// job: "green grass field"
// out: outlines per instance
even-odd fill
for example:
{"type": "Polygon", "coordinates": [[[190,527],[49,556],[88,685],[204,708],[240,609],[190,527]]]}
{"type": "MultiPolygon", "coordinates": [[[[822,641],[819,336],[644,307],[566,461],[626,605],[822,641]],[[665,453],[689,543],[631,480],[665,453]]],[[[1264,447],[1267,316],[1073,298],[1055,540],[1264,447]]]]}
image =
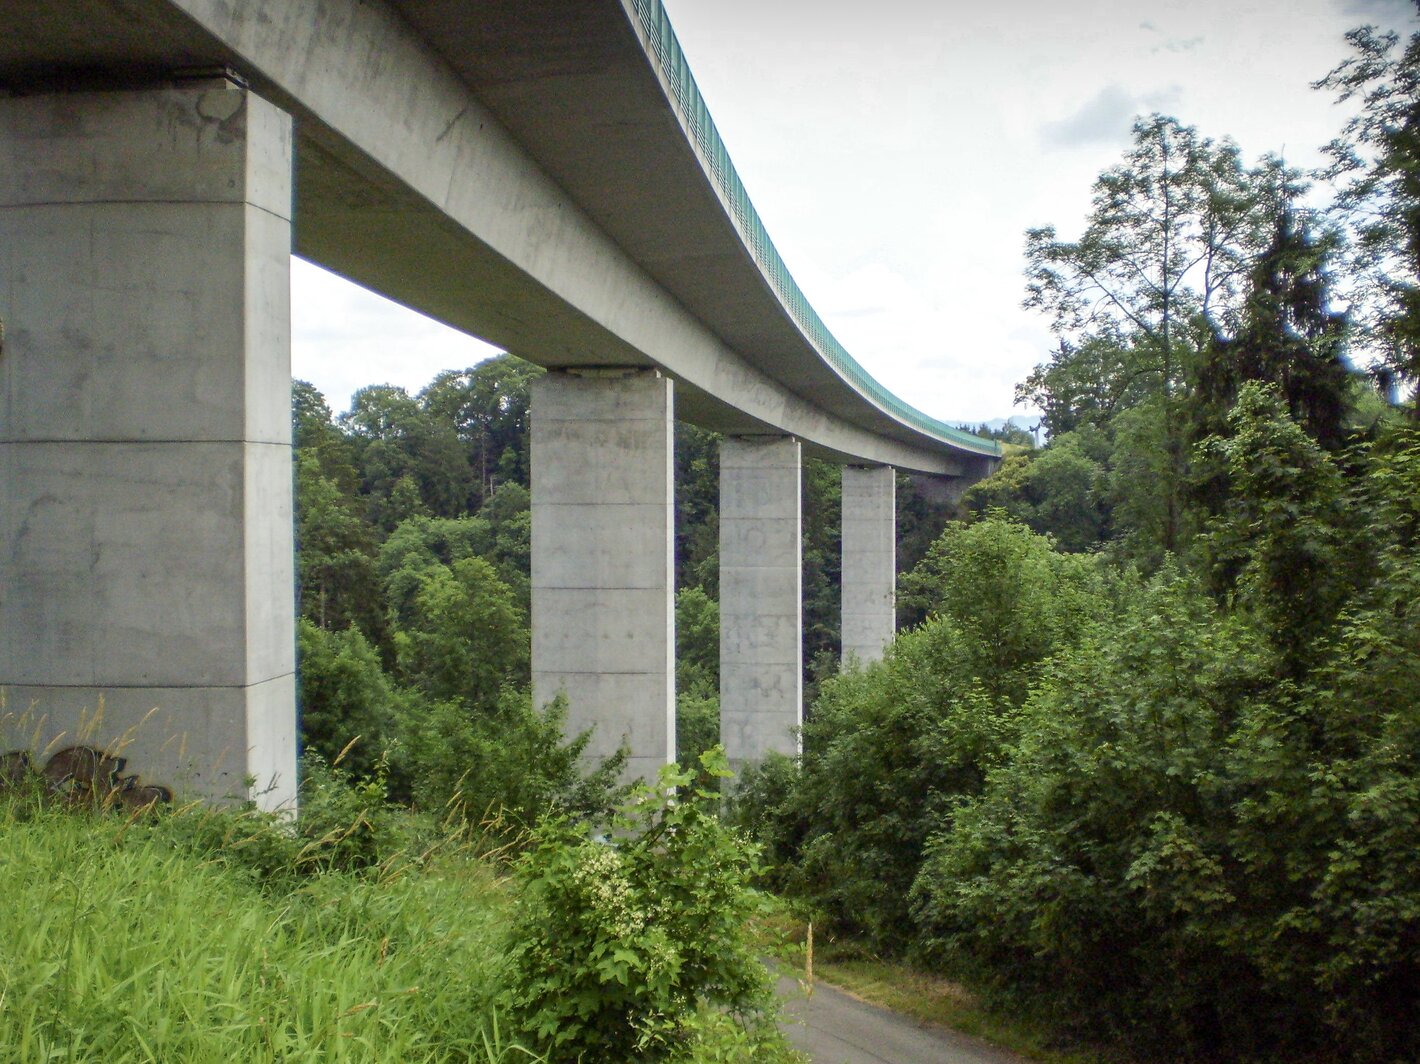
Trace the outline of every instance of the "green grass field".
{"type": "Polygon", "coordinates": [[[238,863],[203,854],[188,829],[175,830],[167,821],[206,815],[190,811],[148,822],[0,799],[0,1058],[17,1061],[193,1062],[328,1061],[523,1061],[537,1058],[502,1039],[492,1003],[501,986],[507,894],[487,864],[463,853],[446,856],[418,869],[308,875],[275,889],[238,863]]]}

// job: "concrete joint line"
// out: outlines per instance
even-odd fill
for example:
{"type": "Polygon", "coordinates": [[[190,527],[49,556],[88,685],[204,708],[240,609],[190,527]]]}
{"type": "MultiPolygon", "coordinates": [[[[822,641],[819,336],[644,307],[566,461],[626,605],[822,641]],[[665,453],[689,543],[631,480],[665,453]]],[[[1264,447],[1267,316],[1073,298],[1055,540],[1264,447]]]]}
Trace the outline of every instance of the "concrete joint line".
{"type": "Polygon", "coordinates": [[[551,677],[595,676],[642,676],[651,675],[658,676],[662,674],[662,670],[658,666],[648,669],[636,671],[614,670],[581,671],[559,670],[551,670],[538,674],[551,677]]]}
{"type": "Polygon", "coordinates": [[[41,445],[103,445],[144,446],[148,445],[215,446],[230,446],[235,445],[292,449],[294,445],[281,442],[235,438],[182,439],[141,437],[105,438],[30,438],[10,440],[0,440],[0,446],[41,445]]]}
{"type": "Polygon", "coordinates": [[[535,587],[541,591],[607,592],[613,593],[626,592],[658,592],[664,590],[664,585],[642,585],[608,586],[604,584],[567,586],[563,585],[550,585],[540,584],[535,587]]]}
{"type": "Polygon", "coordinates": [[[96,690],[100,692],[107,690],[198,691],[243,691],[275,681],[295,677],[295,672],[285,672],[243,684],[216,683],[208,684],[121,683],[114,682],[92,683],[61,683],[47,682],[41,685],[19,683],[0,686],[26,687],[41,686],[46,688],[70,690],[96,690]]]}
{"type": "Polygon", "coordinates": [[[163,199],[132,198],[128,199],[93,199],[50,201],[25,201],[0,205],[0,211],[69,208],[90,209],[96,207],[110,206],[119,207],[166,206],[187,208],[197,206],[209,206],[226,207],[245,206],[253,208],[281,221],[289,222],[291,218],[287,215],[281,215],[253,201],[245,199],[221,199],[203,198],[163,199]]]}

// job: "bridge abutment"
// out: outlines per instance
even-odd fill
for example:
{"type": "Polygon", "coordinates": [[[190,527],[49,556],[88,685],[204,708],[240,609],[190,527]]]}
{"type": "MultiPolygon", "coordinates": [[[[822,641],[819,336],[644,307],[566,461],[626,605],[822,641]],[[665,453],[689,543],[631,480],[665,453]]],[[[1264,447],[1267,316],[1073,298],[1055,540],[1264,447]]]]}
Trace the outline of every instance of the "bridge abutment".
{"type": "Polygon", "coordinates": [[[630,748],[627,778],[651,778],[675,756],[674,652],[673,390],[671,381],[654,370],[607,370],[551,372],[534,383],[531,410],[532,576],[532,675],[534,700],[541,706],[562,692],[568,700],[567,735],[595,728],[587,755],[595,759],[615,752],[623,742],[630,748]]]}
{"type": "Polygon", "coordinates": [[[844,662],[854,659],[864,663],[880,660],[896,629],[896,471],[890,466],[844,466],[842,473],[841,647],[844,662]]]}
{"type": "Polygon", "coordinates": [[[721,625],[720,688],[721,739],[732,768],[759,761],[770,752],[797,755],[802,715],[801,462],[799,441],[791,437],[725,437],[720,448],[720,621],[721,625]]]}
{"type": "Polygon", "coordinates": [[[295,794],[295,667],[290,412],[291,121],[285,112],[223,79],[183,87],[115,92],[56,93],[0,99],[0,465],[0,686],[8,692],[2,748],[124,744],[129,770],[178,790],[220,798],[254,796],[268,808],[293,802],[295,794]]]}

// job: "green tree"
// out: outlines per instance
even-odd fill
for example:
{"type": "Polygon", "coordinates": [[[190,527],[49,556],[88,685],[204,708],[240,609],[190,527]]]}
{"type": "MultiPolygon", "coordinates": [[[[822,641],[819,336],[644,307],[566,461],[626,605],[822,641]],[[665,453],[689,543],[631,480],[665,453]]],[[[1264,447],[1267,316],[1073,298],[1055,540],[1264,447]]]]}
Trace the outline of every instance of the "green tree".
{"type": "Polygon", "coordinates": [[[495,566],[500,578],[513,590],[515,597],[525,612],[530,612],[531,586],[531,497],[527,488],[512,479],[496,486],[486,497],[477,515],[490,529],[492,541],[488,549],[479,551],[495,566]]]}
{"type": "Polygon", "coordinates": [[[1106,427],[1118,412],[1133,407],[1152,394],[1152,372],[1147,361],[1141,361],[1128,332],[1112,319],[1098,320],[1076,342],[1061,336],[1047,363],[1040,364],[1016,388],[1016,401],[1043,410],[1042,422],[1051,440],[1085,426],[1106,427]]]}
{"type": "Polygon", "coordinates": [[[526,621],[507,586],[499,580],[492,566],[482,558],[469,556],[448,566],[439,565],[419,570],[410,619],[394,634],[398,674],[431,699],[453,702],[472,708],[496,706],[502,686],[527,683],[530,648],[526,621]]]}
{"type": "Polygon", "coordinates": [[[1061,549],[1082,553],[1096,549],[1109,537],[1111,510],[1108,497],[1108,473],[1106,463],[1111,452],[1109,441],[1100,430],[1087,423],[1055,439],[1044,449],[1008,456],[996,474],[970,487],[962,499],[967,511],[980,515],[997,509],[1039,533],[1049,535],[1061,549]]]}
{"type": "Polygon", "coordinates": [[[452,426],[427,413],[404,389],[387,385],[364,387],[353,396],[351,409],[339,421],[356,446],[363,494],[367,497],[371,520],[388,532],[403,520],[424,512],[443,517],[457,517],[468,509],[474,485],[467,457],[452,426]]]}
{"type": "Polygon", "coordinates": [[[382,753],[397,735],[398,698],[393,684],[383,671],[377,651],[355,627],[330,632],[301,617],[297,623],[299,674],[299,727],[302,750],[319,754],[327,763],[334,762],[349,747],[342,764],[354,776],[371,774],[382,753]]]}
{"type": "Polygon", "coordinates": [[[1021,395],[1042,403],[1051,430],[1071,428],[1083,418],[1117,410],[1125,395],[1147,396],[1160,419],[1159,438],[1164,459],[1154,489],[1160,500],[1160,550],[1177,551],[1183,539],[1181,492],[1185,468],[1185,424],[1181,403],[1187,392],[1191,372],[1216,323],[1235,306],[1244,276],[1261,239],[1257,206],[1259,189],[1286,178],[1278,163],[1265,161],[1256,172],[1245,169],[1232,143],[1215,143],[1169,117],[1155,115],[1135,121],[1132,144],[1122,163],[1103,172],[1095,183],[1092,210],[1078,240],[1061,240],[1052,226],[1027,230],[1026,245],[1028,285],[1025,306],[1045,311],[1061,343],[1057,359],[1025,384],[1021,395]],[[1040,394],[1049,383],[1063,385],[1082,409],[1070,412],[1065,395],[1040,394]],[[1109,370],[1108,377],[1091,379],[1091,371],[1109,370]]]}
{"type": "Polygon", "coordinates": [[[341,492],[348,497],[354,497],[359,484],[355,447],[336,425],[333,413],[322,393],[307,381],[292,380],[292,438],[297,454],[312,454],[318,461],[321,474],[334,481],[341,492]]]}
{"type": "Polygon", "coordinates": [[[811,680],[815,661],[822,657],[837,660],[841,645],[841,466],[818,459],[805,457],[802,464],[801,499],[803,590],[803,634],[806,681],[811,680]]]}
{"type": "Polygon", "coordinates": [[[789,863],[776,874],[779,884],[810,901],[840,928],[863,934],[878,948],[906,948],[914,933],[906,900],[929,838],[949,822],[954,802],[980,789],[987,770],[1012,742],[1019,707],[1050,654],[1087,631],[1104,602],[1093,590],[1098,580],[1093,559],[1055,555],[1046,539],[1000,519],[969,525],[951,525],[904,585],[931,602],[927,623],[896,638],[884,661],[827,679],[804,726],[801,768],[795,772],[774,761],[746,779],[739,817],[763,832],[759,840],[789,863]]]}
{"type": "Polygon", "coordinates": [[[1018,702],[1023,699],[1038,666],[1054,647],[1073,639],[1072,626],[1087,622],[1094,607],[1099,572],[1091,559],[1064,557],[1054,551],[1050,540],[996,514],[972,525],[951,524],[916,569],[901,580],[904,593],[921,601],[928,616],[944,617],[964,635],[957,666],[995,698],[1018,702]]]}
{"type": "MultiPolygon", "coordinates": [[[[1376,369],[1385,391],[1396,385],[1413,389],[1420,380],[1420,33],[1412,33],[1402,46],[1400,34],[1367,25],[1346,34],[1354,52],[1315,86],[1335,91],[1340,102],[1359,100],[1361,108],[1326,150],[1333,160],[1325,175],[1339,184],[1338,206],[1355,234],[1351,259],[1357,290],[1353,308],[1360,336],[1379,357],[1376,369]]],[[[1412,417],[1420,418],[1420,404],[1412,393],[1410,408],[1412,417]]]]}
{"type": "Polygon", "coordinates": [[[1091,1037],[1124,1035],[1146,1058],[1188,1059],[1206,1046],[1226,1059],[1247,1059],[1279,1031],[1266,1020],[1260,985],[1237,948],[1223,945],[1242,875],[1221,846],[1227,829],[1228,781],[1221,779],[1230,723],[1250,695],[1270,682],[1270,658],[1245,625],[1217,625],[1211,602],[1197,584],[1167,566],[1155,580],[1125,597],[1116,613],[1048,664],[1017,721],[1019,741],[990,771],[983,789],[957,809],[953,824],[930,845],[913,891],[913,911],[935,961],[999,987],[1091,1037]]]}
{"type": "Polygon", "coordinates": [[[1234,563],[1221,601],[1200,579],[1170,567],[1124,596],[1085,639],[1056,653],[1035,683],[1018,721],[1019,740],[930,846],[914,890],[914,914],[938,962],[985,980],[1095,1036],[1124,1037],[1146,1058],[1388,1061],[1414,1058],[1420,931],[1420,873],[1411,856],[1420,840],[1420,720],[1417,531],[1420,527],[1420,445],[1413,429],[1389,430],[1354,467],[1357,480],[1347,487],[1334,460],[1288,417],[1281,399],[1254,381],[1242,386],[1229,436],[1213,440],[1227,457],[1234,497],[1203,541],[1234,563]],[[1354,565],[1345,555],[1360,548],[1371,563],[1354,565]]]}
{"type": "Polygon", "coordinates": [[[357,513],[358,502],[341,490],[336,481],[323,473],[317,453],[303,449],[296,454],[296,538],[299,600],[302,614],[324,628],[339,630],[356,623],[375,640],[383,633],[383,619],[378,607],[378,581],[373,555],[374,531],[357,513]]]}
{"type": "Polygon", "coordinates": [[[495,356],[467,369],[443,371],[419,394],[419,406],[439,424],[451,427],[465,449],[468,466],[476,475],[476,486],[471,498],[472,507],[479,508],[501,483],[518,484],[525,488],[529,485],[529,415],[531,383],[545,372],[541,368],[509,354],[495,356]]]}
{"type": "Polygon", "coordinates": [[[1292,674],[1305,672],[1311,645],[1332,623],[1352,588],[1355,567],[1345,546],[1356,537],[1344,505],[1342,474],[1322,449],[1288,416],[1275,390],[1251,381],[1243,386],[1229,419],[1229,436],[1209,438],[1201,447],[1227,480],[1226,497],[1200,544],[1218,593],[1232,597],[1240,609],[1257,612],[1260,626],[1276,641],[1292,674]]]}
{"type": "Polygon", "coordinates": [[[718,596],[719,578],[719,461],[720,435],[679,421],[675,427],[674,458],[676,588],[700,587],[713,597],[718,596]]]}
{"type": "Polygon", "coordinates": [[[692,767],[698,763],[700,756],[720,743],[719,665],[720,661],[720,629],[718,604],[699,587],[681,589],[677,594],[675,631],[676,645],[677,760],[684,766],[692,767]]]}
{"type": "Polygon", "coordinates": [[[1345,442],[1352,381],[1345,355],[1348,333],[1346,316],[1332,309],[1329,280],[1332,262],[1339,248],[1339,234],[1333,230],[1319,230],[1295,204],[1296,190],[1281,189],[1274,211],[1273,236],[1250,269],[1235,332],[1230,337],[1216,336],[1203,352],[1193,399],[1192,432],[1195,439],[1226,432],[1225,419],[1246,380],[1274,384],[1292,418],[1324,447],[1335,451],[1345,442]]]}

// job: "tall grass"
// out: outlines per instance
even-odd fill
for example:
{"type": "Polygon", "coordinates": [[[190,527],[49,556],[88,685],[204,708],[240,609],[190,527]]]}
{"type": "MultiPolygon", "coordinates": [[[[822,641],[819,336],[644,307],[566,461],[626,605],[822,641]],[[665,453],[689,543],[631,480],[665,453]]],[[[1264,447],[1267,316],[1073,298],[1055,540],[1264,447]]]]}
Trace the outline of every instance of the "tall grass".
{"type": "Polygon", "coordinates": [[[293,880],[276,890],[214,852],[204,855],[184,817],[212,814],[180,811],[145,824],[0,796],[0,1059],[13,1061],[206,1062],[524,1061],[536,1058],[500,1037],[493,1001],[504,979],[504,895],[487,866],[457,854],[436,857],[416,874],[327,873],[293,880]]]}

